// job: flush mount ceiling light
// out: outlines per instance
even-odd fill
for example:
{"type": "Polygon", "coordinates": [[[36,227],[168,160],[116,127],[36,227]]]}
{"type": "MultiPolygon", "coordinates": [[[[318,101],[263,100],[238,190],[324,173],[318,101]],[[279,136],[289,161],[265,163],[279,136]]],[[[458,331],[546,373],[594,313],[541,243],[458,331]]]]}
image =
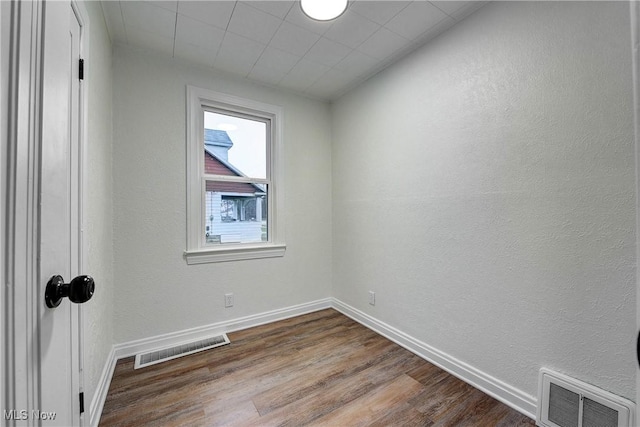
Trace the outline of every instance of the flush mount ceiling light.
{"type": "Polygon", "coordinates": [[[348,0],[301,0],[300,4],[303,12],[310,18],[321,21],[327,21],[332,20],[340,16],[346,9],[348,4],[348,0]]]}

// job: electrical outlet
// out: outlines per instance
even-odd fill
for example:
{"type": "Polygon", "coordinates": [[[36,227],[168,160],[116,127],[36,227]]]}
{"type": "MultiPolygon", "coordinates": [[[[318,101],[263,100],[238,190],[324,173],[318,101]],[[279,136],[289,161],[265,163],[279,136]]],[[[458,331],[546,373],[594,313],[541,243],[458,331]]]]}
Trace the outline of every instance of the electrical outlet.
{"type": "Polygon", "coordinates": [[[369,291],[369,304],[373,306],[375,305],[375,292],[371,291],[369,291]]]}
{"type": "Polygon", "coordinates": [[[225,295],[225,307],[232,307],[234,304],[234,294],[232,293],[228,293],[226,294],[225,295]]]}

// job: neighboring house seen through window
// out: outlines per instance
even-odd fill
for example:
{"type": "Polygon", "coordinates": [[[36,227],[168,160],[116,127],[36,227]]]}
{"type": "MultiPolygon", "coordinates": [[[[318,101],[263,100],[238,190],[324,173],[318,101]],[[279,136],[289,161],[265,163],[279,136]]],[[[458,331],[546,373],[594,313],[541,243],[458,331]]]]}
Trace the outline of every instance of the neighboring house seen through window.
{"type": "Polygon", "coordinates": [[[280,133],[281,109],[277,107],[188,86],[187,106],[189,123],[188,132],[188,232],[186,258],[188,263],[197,263],[280,256],[284,254],[282,216],[281,166],[279,160],[282,154],[282,143],[280,133]]]}

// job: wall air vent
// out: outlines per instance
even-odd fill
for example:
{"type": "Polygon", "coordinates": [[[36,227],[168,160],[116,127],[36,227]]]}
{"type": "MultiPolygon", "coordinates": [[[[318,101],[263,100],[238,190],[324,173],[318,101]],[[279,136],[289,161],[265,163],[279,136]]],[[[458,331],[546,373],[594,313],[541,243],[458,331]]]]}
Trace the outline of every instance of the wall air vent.
{"type": "Polygon", "coordinates": [[[633,421],[635,405],[630,401],[586,383],[556,372],[544,368],[540,370],[537,421],[538,425],[546,427],[630,427],[634,425],[633,421]]]}
{"type": "Polygon", "coordinates": [[[170,347],[159,349],[149,352],[136,355],[135,359],[134,370],[191,354],[229,344],[230,342],[226,334],[216,336],[196,341],[177,345],[170,347]]]}

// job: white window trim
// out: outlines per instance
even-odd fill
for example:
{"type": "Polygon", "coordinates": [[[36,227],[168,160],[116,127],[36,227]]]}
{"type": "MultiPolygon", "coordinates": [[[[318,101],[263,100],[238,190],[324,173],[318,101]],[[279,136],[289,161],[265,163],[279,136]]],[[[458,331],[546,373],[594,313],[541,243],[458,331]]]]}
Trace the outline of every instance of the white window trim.
{"type": "Polygon", "coordinates": [[[187,264],[197,264],[284,256],[286,248],[284,237],[284,198],[283,141],[282,134],[283,112],[281,107],[187,85],[187,130],[187,248],[184,254],[187,264]],[[271,183],[269,191],[268,210],[268,231],[269,241],[262,243],[238,243],[209,246],[205,244],[204,219],[205,214],[204,197],[204,173],[203,108],[215,108],[249,114],[270,119],[271,123],[271,137],[269,165],[271,183]]]}

